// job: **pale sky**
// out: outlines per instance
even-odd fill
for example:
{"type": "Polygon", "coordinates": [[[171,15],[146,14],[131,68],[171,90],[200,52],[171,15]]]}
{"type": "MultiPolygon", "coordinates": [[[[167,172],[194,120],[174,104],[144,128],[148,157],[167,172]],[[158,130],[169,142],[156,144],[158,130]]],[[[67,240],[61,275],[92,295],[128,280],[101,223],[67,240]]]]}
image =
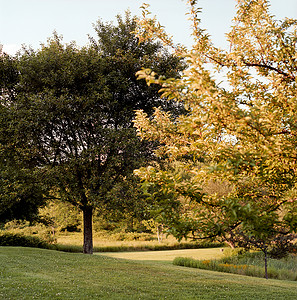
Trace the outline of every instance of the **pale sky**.
{"type": "MultiPolygon", "coordinates": [[[[4,45],[3,50],[8,53],[13,54],[20,48],[22,44],[29,45],[35,49],[39,47],[41,43],[45,43],[55,30],[56,32],[64,37],[64,42],[76,41],[80,47],[88,43],[88,34],[95,37],[95,33],[93,29],[93,24],[100,18],[104,21],[115,21],[116,14],[124,14],[125,10],[130,9],[132,15],[141,15],[140,5],[144,2],[150,4],[150,10],[165,27],[167,32],[174,37],[175,43],[181,43],[187,46],[191,46],[191,36],[190,23],[185,15],[187,11],[186,0],[0,0],[0,44],[4,45]]],[[[203,10],[200,16],[203,25],[211,35],[217,46],[224,47],[225,43],[224,34],[229,31],[231,25],[231,21],[235,13],[235,0],[198,0],[198,4],[203,10]]],[[[286,17],[297,18],[297,0],[271,0],[271,12],[279,19],[286,17]]]]}

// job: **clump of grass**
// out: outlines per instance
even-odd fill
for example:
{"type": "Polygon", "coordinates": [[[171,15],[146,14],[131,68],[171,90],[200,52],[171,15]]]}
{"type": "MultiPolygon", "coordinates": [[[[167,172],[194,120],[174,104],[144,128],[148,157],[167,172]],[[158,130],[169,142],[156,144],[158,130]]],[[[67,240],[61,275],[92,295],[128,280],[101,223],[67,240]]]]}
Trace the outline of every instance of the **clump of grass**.
{"type": "MultiPolygon", "coordinates": [[[[203,269],[229,273],[258,277],[265,277],[264,264],[264,260],[262,252],[247,252],[247,253],[235,255],[226,256],[218,260],[197,260],[190,258],[186,258],[180,257],[176,258],[173,262],[174,265],[203,269]]],[[[292,254],[287,257],[279,260],[273,259],[269,260],[268,274],[268,278],[283,280],[290,280],[297,281],[297,256],[292,254]]]]}

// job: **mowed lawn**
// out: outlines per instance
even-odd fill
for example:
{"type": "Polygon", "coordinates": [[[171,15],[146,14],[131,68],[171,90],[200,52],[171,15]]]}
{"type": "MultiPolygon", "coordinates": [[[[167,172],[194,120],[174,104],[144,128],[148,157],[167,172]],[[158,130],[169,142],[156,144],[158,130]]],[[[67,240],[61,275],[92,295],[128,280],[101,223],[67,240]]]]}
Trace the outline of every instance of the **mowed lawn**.
{"type": "Polygon", "coordinates": [[[110,257],[128,259],[132,260],[159,261],[163,261],[171,262],[177,257],[189,257],[195,259],[213,259],[220,258],[224,255],[221,248],[206,248],[204,249],[187,249],[177,250],[155,251],[136,251],[128,252],[106,252],[101,254],[110,257]]]}
{"type": "Polygon", "coordinates": [[[297,282],[269,280],[174,266],[173,264],[148,261],[127,260],[109,257],[102,255],[88,255],[58,252],[49,250],[15,247],[0,247],[0,299],[141,299],[271,299],[297,299],[297,282]]]}

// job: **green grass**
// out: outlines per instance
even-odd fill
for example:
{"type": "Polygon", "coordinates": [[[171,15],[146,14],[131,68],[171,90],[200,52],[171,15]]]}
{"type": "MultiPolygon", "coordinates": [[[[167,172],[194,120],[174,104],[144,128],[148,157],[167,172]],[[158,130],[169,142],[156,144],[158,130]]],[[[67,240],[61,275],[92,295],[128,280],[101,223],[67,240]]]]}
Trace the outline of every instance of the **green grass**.
{"type": "Polygon", "coordinates": [[[295,282],[262,279],[182,267],[149,261],[136,261],[113,258],[101,255],[88,255],[59,252],[50,250],[15,247],[0,247],[0,299],[106,299],[233,299],[270,299],[297,299],[297,283],[295,282]]]}

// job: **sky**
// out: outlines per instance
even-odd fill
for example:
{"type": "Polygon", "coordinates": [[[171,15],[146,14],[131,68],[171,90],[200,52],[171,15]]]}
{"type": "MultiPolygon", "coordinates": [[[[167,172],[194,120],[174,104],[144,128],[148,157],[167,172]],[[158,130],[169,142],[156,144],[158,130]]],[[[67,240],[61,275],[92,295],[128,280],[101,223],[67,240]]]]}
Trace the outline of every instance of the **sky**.
{"type": "MultiPolygon", "coordinates": [[[[52,36],[54,31],[63,36],[64,43],[75,41],[80,46],[85,46],[88,42],[88,35],[96,36],[93,26],[99,18],[105,22],[110,21],[115,21],[116,14],[123,14],[128,8],[133,15],[141,16],[141,11],[140,7],[143,2],[150,4],[150,10],[157,18],[169,34],[173,36],[175,42],[183,44],[190,47],[192,42],[191,35],[191,25],[186,16],[187,10],[186,0],[0,0],[0,42],[3,46],[3,51],[13,54],[20,49],[22,44],[33,47],[35,49],[39,48],[41,43],[46,43],[47,39],[52,36]]],[[[202,27],[206,28],[217,46],[222,47],[226,46],[225,37],[225,33],[229,31],[235,11],[236,0],[198,0],[198,6],[202,8],[202,13],[200,17],[202,21],[202,27]]],[[[271,6],[270,11],[278,19],[283,19],[284,17],[297,18],[297,0],[270,0],[271,6]]]]}

